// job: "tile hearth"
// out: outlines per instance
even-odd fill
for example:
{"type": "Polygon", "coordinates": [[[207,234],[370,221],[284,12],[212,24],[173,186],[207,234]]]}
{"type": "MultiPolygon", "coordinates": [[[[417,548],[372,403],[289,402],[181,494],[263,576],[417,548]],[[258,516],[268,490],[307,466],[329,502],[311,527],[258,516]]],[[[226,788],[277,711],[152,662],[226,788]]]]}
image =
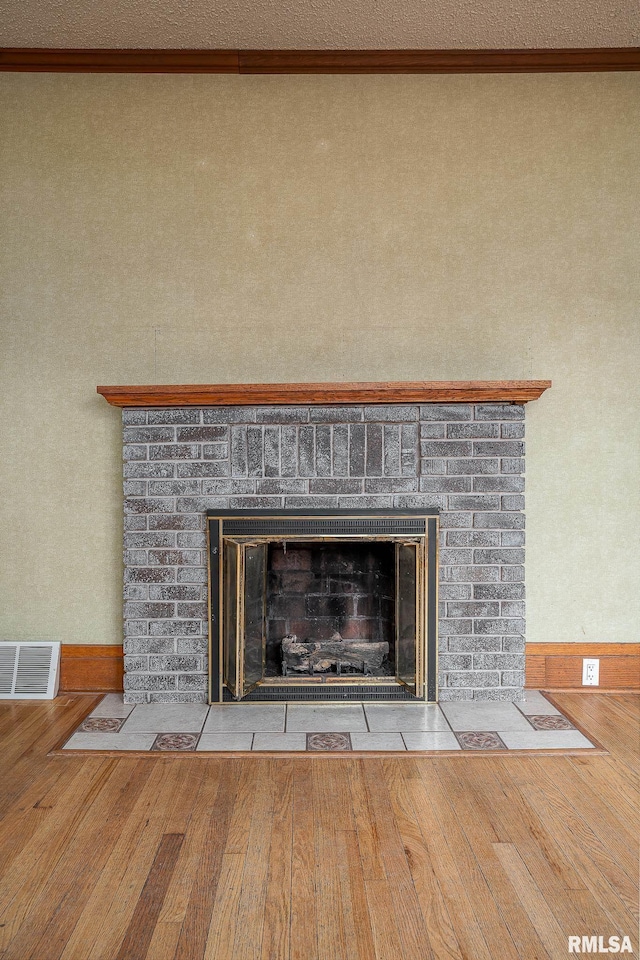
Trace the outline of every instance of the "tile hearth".
{"type": "Polygon", "coordinates": [[[538,691],[527,691],[526,700],[518,703],[444,703],[440,704],[380,703],[318,704],[281,703],[206,705],[196,703],[124,705],[121,695],[108,693],[65,743],[62,750],[130,751],[184,753],[272,752],[276,751],[325,753],[372,751],[381,752],[519,750],[555,750],[592,749],[596,746],[538,691]]]}

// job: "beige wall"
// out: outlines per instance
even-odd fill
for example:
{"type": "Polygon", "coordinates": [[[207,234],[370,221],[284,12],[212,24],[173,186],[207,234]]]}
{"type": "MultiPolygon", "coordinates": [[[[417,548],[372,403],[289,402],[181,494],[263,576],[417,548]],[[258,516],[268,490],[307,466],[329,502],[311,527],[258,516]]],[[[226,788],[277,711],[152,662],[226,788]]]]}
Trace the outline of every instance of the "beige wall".
{"type": "Polygon", "coordinates": [[[326,380],[553,378],[553,389],[527,408],[527,489],[528,639],[534,641],[638,641],[639,430],[638,147],[640,77],[630,74],[452,77],[198,77],[15,75],[0,76],[0,218],[1,400],[0,637],[103,644],[121,642],[121,481],[119,412],[95,395],[95,384],[326,380]]]}

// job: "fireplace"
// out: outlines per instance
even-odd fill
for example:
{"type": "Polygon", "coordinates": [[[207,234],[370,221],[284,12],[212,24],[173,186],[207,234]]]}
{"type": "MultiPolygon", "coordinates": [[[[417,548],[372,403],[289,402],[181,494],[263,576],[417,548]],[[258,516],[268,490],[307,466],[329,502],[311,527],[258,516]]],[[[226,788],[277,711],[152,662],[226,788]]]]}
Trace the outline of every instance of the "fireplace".
{"type": "Polygon", "coordinates": [[[437,510],[354,513],[348,510],[308,511],[208,511],[210,604],[209,700],[284,699],[437,699],[436,624],[437,510]]]}

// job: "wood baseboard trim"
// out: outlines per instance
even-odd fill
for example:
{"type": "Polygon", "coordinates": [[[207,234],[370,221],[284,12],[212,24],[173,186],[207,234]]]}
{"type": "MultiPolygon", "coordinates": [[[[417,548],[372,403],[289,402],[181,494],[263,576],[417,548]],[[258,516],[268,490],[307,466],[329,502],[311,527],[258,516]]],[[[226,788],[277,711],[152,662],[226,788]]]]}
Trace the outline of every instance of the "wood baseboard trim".
{"type": "Polygon", "coordinates": [[[640,644],[600,643],[532,643],[526,645],[526,687],[557,691],[570,690],[586,692],[608,691],[632,691],[640,688],[640,644]],[[584,657],[600,659],[600,684],[596,687],[582,685],[582,661],[584,657]]]}
{"type": "Polygon", "coordinates": [[[482,49],[283,50],[196,49],[48,48],[0,47],[0,71],[88,73],[121,73],[294,74],[403,74],[584,72],[640,70],[640,51],[637,47],[482,49]]]}
{"type": "Polygon", "coordinates": [[[60,684],[59,693],[84,692],[122,692],[124,671],[123,652],[123,645],[84,645],[62,644],[61,649],[60,684]]]}

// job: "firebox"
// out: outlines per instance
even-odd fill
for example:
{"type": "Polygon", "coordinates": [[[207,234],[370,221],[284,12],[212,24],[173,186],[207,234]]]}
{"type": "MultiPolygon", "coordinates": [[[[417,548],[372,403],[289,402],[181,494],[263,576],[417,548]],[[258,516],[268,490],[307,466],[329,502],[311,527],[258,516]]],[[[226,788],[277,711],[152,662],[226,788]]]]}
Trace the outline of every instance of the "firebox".
{"type": "Polygon", "coordinates": [[[437,699],[437,576],[438,510],[369,511],[357,514],[347,510],[265,511],[208,511],[210,625],[209,676],[210,702],[261,700],[437,699]]]}

